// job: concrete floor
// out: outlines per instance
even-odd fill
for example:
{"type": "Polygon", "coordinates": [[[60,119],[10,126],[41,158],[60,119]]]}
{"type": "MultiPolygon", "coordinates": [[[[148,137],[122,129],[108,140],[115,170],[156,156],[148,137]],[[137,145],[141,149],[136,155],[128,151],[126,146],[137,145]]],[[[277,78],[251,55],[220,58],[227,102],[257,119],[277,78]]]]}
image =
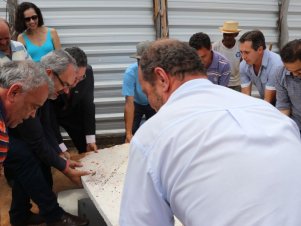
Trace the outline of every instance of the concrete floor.
{"type": "MultiPolygon", "coordinates": [[[[8,212],[10,207],[11,199],[11,190],[9,186],[7,184],[2,171],[0,174],[0,226],[10,226],[8,212]]],[[[56,170],[53,170],[54,188],[54,192],[59,192],[65,190],[77,188],[77,186],[75,185],[66,177],[60,172],[56,170]]],[[[77,160],[78,160],[84,156],[84,154],[78,155],[76,152],[72,151],[71,153],[72,159],[77,160]]],[[[34,205],[32,211],[34,212],[38,212],[38,208],[34,205]]]]}

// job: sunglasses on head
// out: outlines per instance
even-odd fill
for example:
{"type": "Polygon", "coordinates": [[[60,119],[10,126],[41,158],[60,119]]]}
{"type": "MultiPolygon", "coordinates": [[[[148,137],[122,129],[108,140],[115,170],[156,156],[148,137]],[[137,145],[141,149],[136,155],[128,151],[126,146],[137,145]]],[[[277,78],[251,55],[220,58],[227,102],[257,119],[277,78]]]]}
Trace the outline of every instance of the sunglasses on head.
{"type": "Polygon", "coordinates": [[[30,17],[25,17],[24,20],[25,18],[25,22],[30,22],[32,19],[34,21],[38,19],[38,15],[34,15],[30,17]]]}

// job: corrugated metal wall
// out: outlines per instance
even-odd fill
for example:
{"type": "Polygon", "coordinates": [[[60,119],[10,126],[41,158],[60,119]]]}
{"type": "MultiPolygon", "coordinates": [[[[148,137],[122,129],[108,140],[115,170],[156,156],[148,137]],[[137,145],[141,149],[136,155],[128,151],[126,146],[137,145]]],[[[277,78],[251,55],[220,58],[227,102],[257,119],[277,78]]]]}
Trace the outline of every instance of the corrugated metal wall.
{"type": "Polygon", "coordinates": [[[6,18],[6,2],[2,0],[0,2],[0,17],[2,18],[6,18]]]}
{"type": "MultiPolygon", "coordinates": [[[[135,45],[141,40],[155,40],[155,32],[152,17],[153,0],[91,0],[87,1],[77,0],[31,0],[41,8],[47,26],[55,27],[58,31],[63,47],[76,45],[85,50],[88,56],[89,63],[93,66],[95,75],[95,95],[97,126],[97,133],[106,135],[123,133],[124,129],[123,116],[123,109],[124,99],[121,95],[122,75],[127,66],[135,61],[128,56],[135,52],[135,45]]],[[[187,42],[192,34],[201,31],[208,33],[213,41],[220,39],[221,35],[218,28],[227,20],[236,20],[240,22],[240,27],[245,31],[253,29],[259,29],[263,31],[268,43],[273,43],[273,51],[279,51],[276,43],[278,39],[277,27],[278,11],[278,0],[255,0],[251,1],[239,0],[168,0],[168,15],[170,36],[187,42]]],[[[300,38],[301,18],[301,0],[290,0],[288,20],[290,40],[300,38]]],[[[0,16],[5,17],[5,1],[0,1],[0,16]]]]}
{"type": "Polygon", "coordinates": [[[128,57],[135,52],[137,43],[144,40],[155,40],[155,31],[153,27],[152,11],[153,3],[149,0],[123,0],[118,1],[114,0],[91,0],[87,1],[77,0],[32,0],[41,10],[43,14],[46,26],[53,27],[57,29],[63,48],[76,45],[83,49],[87,53],[88,61],[92,66],[94,70],[95,80],[95,96],[97,127],[97,134],[120,134],[124,132],[123,111],[124,103],[124,99],[121,94],[122,78],[124,72],[127,66],[136,60],[128,57]]]}
{"type": "Polygon", "coordinates": [[[300,39],[301,37],[301,0],[290,0],[290,2],[288,10],[288,19],[287,17],[288,22],[289,40],[300,39]]]}
{"type": "MultiPolygon", "coordinates": [[[[278,0],[264,0],[266,1],[258,0],[249,1],[241,0],[209,0],[205,1],[195,0],[189,0],[185,1],[181,0],[168,0],[169,27],[170,37],[180,39],[184,41],[188,41],[191,35],[201,31],[207,33],[210,37],[212,42],[219,40],[222,36],[219,31],[219,27],[222,26],[223,22],[227,20],[234,20],[239,21],[240,26],[243,30],[241,34],[245,31],[256,29],[262,30],[268,43],[277,43],[278,38],[276,22],[278,18],[278,0]]],[[[277,50],[277,45],[274,45],[273,50],[277,50]]]]}

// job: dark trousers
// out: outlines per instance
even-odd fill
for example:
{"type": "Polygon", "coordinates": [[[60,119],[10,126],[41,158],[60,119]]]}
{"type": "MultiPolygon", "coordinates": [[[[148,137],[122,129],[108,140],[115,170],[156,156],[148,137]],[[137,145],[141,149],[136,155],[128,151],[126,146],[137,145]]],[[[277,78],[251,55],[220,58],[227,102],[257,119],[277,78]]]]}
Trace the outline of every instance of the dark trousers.
{"type": "Polygon", "coordinates": [[[11,208],[9,212],[11,224],[16,224],[24,221],[28,216],[31,206],[30,199],[38,205],[40,211],[40,215],[49,223],[58,220],[64,212],[62,208],[58,204],[56,195],[52,190],[53,181],[50,167],[41,162],[29,148],[27,144],[20,140],[10,136],[10,147],[7,158],[4,163],[5,175],[12,187],[12,199],[11,208]]]}
{"type": "Polygon", "coordinates": [[[145,115],[146,120],[147,120],[155,114],[157,112],[153,109],[152,109],[150,105],[141,105],[134,102],[135,109],[134,112],[134,119],[133,126],[132,130],[134,135],[135,133],[138,129],[140,127],[141,121],[144,115],[145,115]]]}

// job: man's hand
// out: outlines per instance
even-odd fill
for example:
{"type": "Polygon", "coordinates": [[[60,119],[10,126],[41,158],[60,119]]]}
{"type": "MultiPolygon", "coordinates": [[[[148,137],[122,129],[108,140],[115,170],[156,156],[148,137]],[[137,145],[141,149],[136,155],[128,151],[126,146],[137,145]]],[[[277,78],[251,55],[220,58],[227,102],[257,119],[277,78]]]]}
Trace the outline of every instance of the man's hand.
{"type": "Polygon", "coordinates": [[[78,162],[79,161],[69,160],[69,167],[73,169],[77,167],[82,167],[82,163],[78,162]]]}
{"type": "Polygon", "coordinates": [[[85,171],[81,171],[74,169],[73,169],[70,167],[71,163],[67,167],[63,172],[73,183],[81,187],[82,187],[81,176],[83,176],[88,175],[94,173],[92,172],[85,171]]]}
{"type": "Polygon", "coordinates": [[[90,151],[94,151],[95,153],[99,152],[96,150],[98,149],[96,143],[88,143],[86,147],[86,151],[89,152],[90,151]]]}
{"type": "Polygon", "coordinates": [[[131,140],[133,136],[130,132],[130,134],[126,134],[125,143],[130,143],[131,140]]]}
{"type": "Polygon", "coordinates": [[[67,160],[71,159],[70,153],[67,151],[63,151],[65,152],[62,152],[58,155],[61,155],[59,156],[66,159],[67,160]]]}

